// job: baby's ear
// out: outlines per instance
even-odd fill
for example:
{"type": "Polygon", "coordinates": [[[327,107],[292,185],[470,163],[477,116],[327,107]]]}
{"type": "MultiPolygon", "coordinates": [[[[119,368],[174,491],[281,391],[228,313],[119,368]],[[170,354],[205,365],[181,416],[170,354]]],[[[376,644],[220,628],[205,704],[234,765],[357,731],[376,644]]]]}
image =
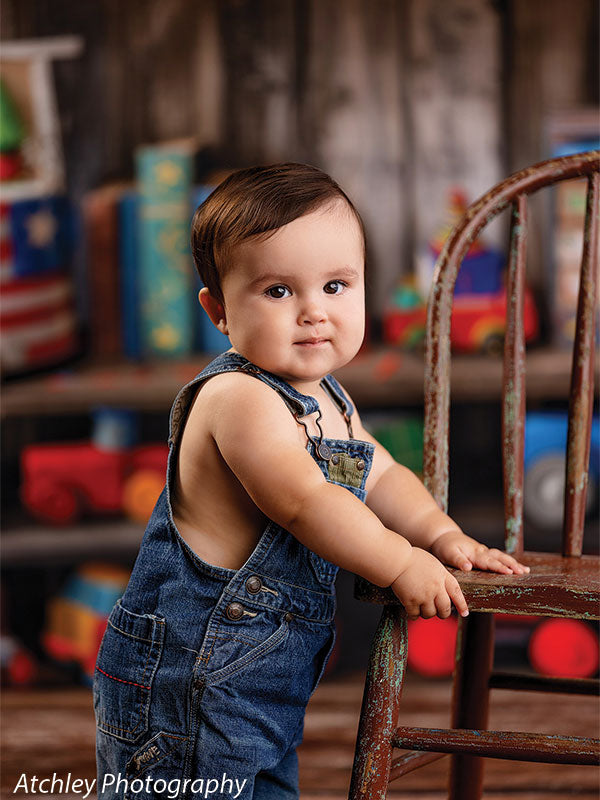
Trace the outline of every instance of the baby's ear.
{"type": "Polygon", "coordinates": [[[228,331],[224,306],[221,302],[211,295],[209,289],[205,287],[200,290],[198,297],[200,304],[209,317],[212,322],[222,334],[228,335],[228,331]]]}

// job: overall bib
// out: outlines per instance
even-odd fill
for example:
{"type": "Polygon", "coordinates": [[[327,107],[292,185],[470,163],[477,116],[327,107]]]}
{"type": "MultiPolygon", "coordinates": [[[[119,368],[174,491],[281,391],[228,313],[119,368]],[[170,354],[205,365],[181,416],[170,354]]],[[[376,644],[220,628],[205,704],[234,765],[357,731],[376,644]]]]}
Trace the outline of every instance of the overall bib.
{"type": "MultiPolygon", "coordinates": [[[[237,353],[227,352],[217,358],[180,391],[171,410],[168,465],[165,487],[150,518],[126,591],[111,611],[98,656],[94,680],[94,705],[97,727],[98,800],[148,798],[238,798],[245,800],[291,800],[299,797],[296,748],[302,740],[305,707],[322,674],[334,643],[335,579],[338,568],[305,547],[287,531],[270,520],[250,557],[238,571],[212,565],[199,558],[183,539],[174,524],[171,503],[180,437],[190,406],[201,383],[218,373],[246,371],[275,389],[297,420],[319,411],[316,399],[302,394],[276,376],[259,369],[237,353]]],[[[374,445],[353,439],[350,418],[354,409],[334,378],[327,375],[321,382],[345,417],[350,437],[347,441],[308,436],[307,448],[328,481],[343,486],[364,502],[365,482],[372,463],[374,445]]]]}

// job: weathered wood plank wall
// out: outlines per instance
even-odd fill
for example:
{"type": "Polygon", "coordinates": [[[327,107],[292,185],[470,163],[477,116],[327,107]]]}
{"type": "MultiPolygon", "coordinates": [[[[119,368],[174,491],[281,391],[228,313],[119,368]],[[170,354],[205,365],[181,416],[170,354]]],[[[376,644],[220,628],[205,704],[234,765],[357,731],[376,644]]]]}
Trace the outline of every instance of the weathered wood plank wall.
{"type": "MultiPolygon", "coordinates": [[[[597,9],[595,0],[245,0],[85,0],[4,0],[1,7],[1,39],[77,33],[85,37],[86,51],[81,60],[56,65],[71,191],[76,196],[106,180],[132,175],[133,148],[139,143],[195,134],[232,166],[285,159],[310,161],[331,172],[349,192],[365,217],[371,253],[370,305],[378,317],[388,295],[440,221],[449,187],[461,183],[473,198],[510,171],[544,157],[544,126],[548,111],[597,102],[597,9]]],[[[543,283],[542,268],[534,263],[533,283],[543,283]]]]}

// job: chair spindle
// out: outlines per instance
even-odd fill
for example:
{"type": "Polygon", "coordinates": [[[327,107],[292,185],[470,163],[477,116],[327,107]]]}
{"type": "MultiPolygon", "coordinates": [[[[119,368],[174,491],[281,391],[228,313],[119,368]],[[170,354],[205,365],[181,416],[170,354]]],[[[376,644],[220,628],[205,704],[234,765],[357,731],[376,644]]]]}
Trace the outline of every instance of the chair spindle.
{"type": "Polygon", "coordinates": [[[598,229],[600,174],[596,172],[589,177],[588,182],[582,263],[577,312],[577,328],[573,351],[568,429],[565,488],[565,505],[563,527],[563,556],[581,556],[585,513],[593,404],[597,277],[598,267],[598,229]]]}
{"type": "Polygon", "coordinates": [[[524,298],[527,226],[527,195],[520,195],[512,205],[509,260],[507,274],[507,297],[506,330],[504,348],[504,375],[502,395],[502,450],[504,497],[505,550],[519,557],[523,551],[523,498],[524,462],[525,390],[525,361],[524,298]]]}

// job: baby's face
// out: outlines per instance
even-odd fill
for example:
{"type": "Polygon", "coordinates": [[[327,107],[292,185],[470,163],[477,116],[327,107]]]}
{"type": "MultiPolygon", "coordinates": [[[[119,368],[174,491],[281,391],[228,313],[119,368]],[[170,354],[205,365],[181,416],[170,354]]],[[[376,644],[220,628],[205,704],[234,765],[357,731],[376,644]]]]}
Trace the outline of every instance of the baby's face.
{"type": "Polygon", "coordinates": [[[250,240],[241,243],[231,255],[233,262],[222,283],[225,306],[225,324],[233,348],[258,366],[285,379],[301,391],[308,392],[325,375],[350,361],[360,348],[364,334],[364,262],[363,243],[359,225],[343,201],[301,217],[282,227],[264,241],[250,240]]]}

